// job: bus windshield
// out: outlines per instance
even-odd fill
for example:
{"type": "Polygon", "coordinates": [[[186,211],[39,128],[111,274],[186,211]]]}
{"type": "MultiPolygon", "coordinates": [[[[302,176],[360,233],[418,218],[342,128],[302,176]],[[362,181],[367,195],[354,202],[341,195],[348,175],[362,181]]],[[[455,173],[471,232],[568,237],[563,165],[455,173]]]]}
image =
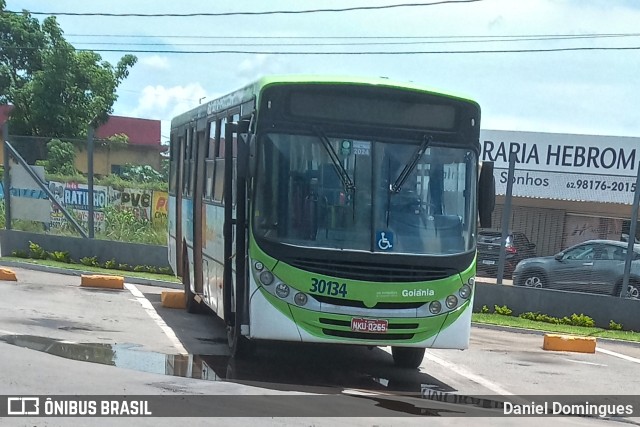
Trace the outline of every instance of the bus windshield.
{"type": "Polygon", "coordinates": [[[267,133],[258,138],[258,160],[253,225],[256,237],[291,245],[361,251],[440,255],[466,252],[475,249],[476,214],[473,197],[476,193],[477,155],[470,149],[447,146],[430,136],[412,141],[393,142],[349,138],[315,132],[311,135],[284,133],[267,133]]]}

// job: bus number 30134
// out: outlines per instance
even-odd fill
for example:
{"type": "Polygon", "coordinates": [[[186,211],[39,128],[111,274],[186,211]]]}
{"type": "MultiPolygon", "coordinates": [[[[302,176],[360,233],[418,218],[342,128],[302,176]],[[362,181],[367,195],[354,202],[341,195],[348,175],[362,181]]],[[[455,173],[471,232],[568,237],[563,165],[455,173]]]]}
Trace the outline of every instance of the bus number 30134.
{"type": "Polygon", "coordinates": [[[312,278],[311,288],[310,288],[309,292],[315,292],[332,296],[340,295],[345,298],[347,294],[347,287],[346,283],[341,284],[337,282],[333,281],[326,281],[323,279],[312,278]]]}

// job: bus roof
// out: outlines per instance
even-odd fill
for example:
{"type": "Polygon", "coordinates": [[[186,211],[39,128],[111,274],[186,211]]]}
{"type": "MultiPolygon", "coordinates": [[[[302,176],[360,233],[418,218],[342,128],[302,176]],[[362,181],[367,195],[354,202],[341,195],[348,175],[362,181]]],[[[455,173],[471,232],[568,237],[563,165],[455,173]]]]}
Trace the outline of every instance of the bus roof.
{"type": "Polygon", "coordinates": [[[172,119],[171,128],[178,127],[195,120],[202,118],[219,111],[223,111],[233,106],[239,105],[259,97],[263,89],[272,85],[289,84],[299,84],[303,83],[310,84],[351,84],[367,86],[376,86],[401,89],[444,97],[472,104],[479,108],[478,103],[469,98],[437,90],[410,82],[403,82],[391,80],[387,78],[317,75],[273,75],[263,77],[233,92],[199,106],[172,119]]]}

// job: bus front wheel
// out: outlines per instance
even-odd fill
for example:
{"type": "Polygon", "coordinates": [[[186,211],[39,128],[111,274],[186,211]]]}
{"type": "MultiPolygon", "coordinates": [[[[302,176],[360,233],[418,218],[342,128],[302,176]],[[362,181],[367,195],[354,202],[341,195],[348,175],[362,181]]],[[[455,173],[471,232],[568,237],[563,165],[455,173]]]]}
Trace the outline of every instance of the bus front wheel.
{"type": "Polygon", "coordinates": [[[255,342],[247,338],[241,334],[239,325],[229,326],[228,324],[227,329],[227,335],[230,352],[232,357],[239,359],[246,359],[251,357],[255,351],[255,342]]]}
{"type": "Polygon", "coordinates": [[[407,368],[414,369],[418,368],[421,364],[424,358],[425,352],[425,348],[405,347],[392,347],[392,354],[395,365],[402,368],[407,368]]]}

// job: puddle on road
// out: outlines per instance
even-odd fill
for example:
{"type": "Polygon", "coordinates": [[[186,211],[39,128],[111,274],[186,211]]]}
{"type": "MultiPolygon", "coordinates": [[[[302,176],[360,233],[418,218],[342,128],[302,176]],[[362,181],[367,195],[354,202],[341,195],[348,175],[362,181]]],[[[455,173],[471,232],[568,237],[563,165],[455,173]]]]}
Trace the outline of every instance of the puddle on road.
{"type": "Polygon", "coordinates": [[[422,399],[398,400],[405,397],[418,398],[424,386],[440,394],[455,393],[454,389],[432,377],[417,370],[407,370],[394,367],[381,349],[377,354],[362,348],[345,348],[291,345],[280,343],[271,347],[267,345],[252,361],[236,360],[225,355],[190,355],[167,354],[143,350],[137,345],[129,344],[79,343],[32,335],[0,335],[0,342],[38,351],[72,360],[95,363],[157,374],[212,381],[226,381],[284,391],[295,391],[326,394],[357,394],[353,397],[375,400],[377,406],[394,411],[415,415],[438,415],[451,409],[428,408],[435,401],[422,399]]]}
{"type": "Polygon", "coordinates": [[[319,346],[307,346],[280,344],[270,346],[266,344],[252,360],[236,360],[224,355],[190,355],[167,354],[143,350],[138,346],[130,344],[77,343],[45,337],[29,335],[0,335],[0,341],[10,344],[73,360],[96,363],[158,374],[214,381],[224,380],[281,390],[296,391],[310,391],[309,388],[321,388],[340,392],[344,389],[357,389],[370,391],[401,392],[412,394],[419,394],[424,383],[439,391],[450,392],[454,390],[430,376],[415,370],[404,370],[393,366],[388,355],[377,349],[377,354],[363,348],[338,349],[319,346]]]}

